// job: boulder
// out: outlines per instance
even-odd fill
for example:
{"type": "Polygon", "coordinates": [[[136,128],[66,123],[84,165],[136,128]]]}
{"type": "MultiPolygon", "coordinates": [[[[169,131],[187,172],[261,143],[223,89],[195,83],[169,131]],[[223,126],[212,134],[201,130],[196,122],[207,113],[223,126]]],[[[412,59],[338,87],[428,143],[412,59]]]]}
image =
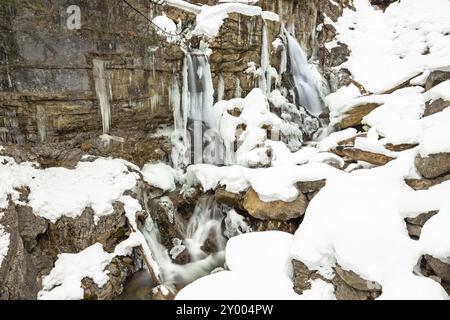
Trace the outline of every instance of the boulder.
{"type": "Polygon", "coordinates": [[[362,124],[362,119],[372,111],[380,106],[380,104],[372,103],[366,103],[368,104],[359,105],[352,108],[345,113],[341,121],[337,125],[340,129],[344,129],[352,127],[361,126],[362,124]]]}
{"type": "Polygon", "coordinates": [[[425,106],[425,110],[423,116],[426,117],[431,115],[442,111],[448,107],[450,106],[450,101],[447,101],[442,99],[438,99],[433,101],[428,101],[425,106]]]}
{"type": "MultiPolygon", "coordinates": [[[[337,300],[373,300],[381,295],[381,289],[375,288],[368,290],[359,290],[349,285],[340,275],[336,274],[334,278],[331,281],[331,282],[335,288],[335,292],[334,293],[337,300]]],[[[357,280],[355,279],[360,276],[356,276],[353,280],[355,280],[355,283],[359,283],[362,279],[361,278],[357,280]]]]}
{"type": "Polygon", "coordinates": [[[339,146],[331,150],[335,153],[341,156],[344,156],[352,160],[357,161],[364,161],[375,165],[382,166],[395,159],[391,157],[383,154],[382,154],[361,150],[356,148],[339,146]]]}
{"type": "Polygon", "coordinates": [[[419,239],[421,234],[422,228],[427,221],[433,216],[438,213],[436,212],[438,211],[429,211],[431,212],[424,213],[417,216],[413,218],[406,218],[405,220],[408,234],[412,239],[417,240],[419,239]]]}
{"type": "Polygon", "coordinates": [[[423,177],[431,179],[436,178],[447,173],[450,173],[450,153],[437,153],[435,154],[431,154],[426,157],[422,157],[419,153],[415,159],[415,165],[417,169],[423,177]]]}
{"type": "Polygon", "coordinates": [[[447,259],[447,263],[439,259],[435,258],[430,255],[425,255],[424,257],[426,261],[429,266],[439,278],[440,278],[445,282],[450,283],[450,259],[447,259]]]}
{"type": "Polygon", "coordinates": [[[372,281],[368,281],[362,278],[354,272],[344,270],[338,265],[336,266],[335,275],[331,280],[326,279],[317,272],[311,270],[302,262],[294,259],[292,260],[293,268],[293,273],[294,291],[299,294],[303,294],[307,290],[311,289],[311,280],[320,279],[333,285],[335,289],[334,293],[337,300],[372,300],[381,295],[381,286],[377,283],[372,281]]]}
{"type": "Polygon", "coordinates": [[[303,193],[299,192],[297,199],[291,202],[277,201],[269,202],[265,202],[261,200],[256,192],[251,187],[246,193],[244,197],[243,206],[248,213],[255,218],[262,220],[268,220],[285,221],[300,217],[305,213],[308,201],[306,197],[303,193]]]}
{"type": "Polygon", "coordinates": [[[405,179],[405,183],[415,190],[424,190],[429,188],[435,185],[437,185],[445,181],[450,180],[450,174],[444,176],[433,179],[405,179]]]}
{"type": "Polygon", "coordinates": [[[436,70],[432,72],[431,72],[426,81],[425,86],[425,90],[427,91],[431,89],[433,87],[449,79],[450,79],[450,72],[448,71],[444,71],[436,70]]]}
{"type": "Polygon", "coordinates": [[[317,271],[312,271],[302,262],[298,260],[292,259],[293,271],[293,277],[294,291],[299,294],[303,294],[304,291],[311,289],[311,280],[321,279],[322,278],[317,271]]]}
{"type": "Polygon", "coordinates": [[[242,194],[238,194],[226,191],[224,188],[217,188],[214,195],[215,196],[215,200],[219,203],[227,205],[236,209],[244,209],[243,206],[243,200],[244,196],[242,194]]]}
{"type": "Polygon", "coordinates": [[[337,275],[348,285],[353,288],[357,290],[364,291],[381,291],[381,285],[373,281],[363,279],[363,278],[354,272],[350,270],[344,270],[341,266],[337,265],[335,270],[337,275]]]}
{"type": "Polygon", "coordinates": [[[400,144],[396,145],[389,143],[383,146],[388,150],[395,152],[398,152],[408,150],[413,148],[417,146],[417,144],[400,144]]]}

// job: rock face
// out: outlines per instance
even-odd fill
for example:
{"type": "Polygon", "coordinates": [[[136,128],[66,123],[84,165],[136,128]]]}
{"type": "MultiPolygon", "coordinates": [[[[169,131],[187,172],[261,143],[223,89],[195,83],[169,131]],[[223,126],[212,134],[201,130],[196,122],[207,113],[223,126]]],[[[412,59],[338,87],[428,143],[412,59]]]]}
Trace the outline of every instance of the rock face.
{"type": "Polygon", "coordinates": [[[300,217],[305,213],[308,201],[305,195],[304,196],[301,192],[295,201],[291,202],[278,201],[268,202],[263,202],[251,187],[244,196],[243,206],[252,217],[263,220],[270,220],[285,221],[300,217]]]}
{"type": "MultiPolygon", "coordinates": [[[[34,215],[30,207],[11,204],[0,221],[10,235],[10,244],[7,256],[4,260],[0,269],[0,278],[2,284],[0,288],[0,299],[36,299],[37,294],[42,288],[41,282],[43,277],[48,274],[53,267],[59,253],[77,253],[98,242],[102,243],[105,250],[109,252],[113,251],[115,246],[128,237],[130,230],[126,222],[125,213],[121,204],[116,204],[112,215],[102,217],[96,226],[93,222],[93,217],[91,209],[87,209],[79,219],[63,218],[53,224],[44,219],[34,215]]],[[[121,292],[126,278],[142,264],[142,260],[135,251],[131,257],[123,257],[115,258],[107,268],[110,272],[108,283],[100,289],[89,279],[82,280],[87,299],[111,299],[121,292]]]]}
{"type": "MultiPolygon", "coordinates": [[[[144,17],[136,14],[123,2],[88,1],[82,0],[77,2],[81,15],[81,28],[72,30],[66,25],[70,15],[67,11],[69,5],[63,0],[39,1],[14,0],[0,3],[0,122],[0,143],[37,144],[61,143],[61,148],[65,149],[64,142],[77,140],[75,147],[94,145],[92,139],[102,134],[102,120],[99,96],[99,79],[103,79],[106,86],[105,94],[111,109],[111,135],[123,138],[114,149],[104,150],[103,154],[124,155],[134,159],[139,157],[130,153],[144,153],[142,163],[149,159],[149,153],[144,149],[153,149],[160,144],[151,134],[162,125],[173,124],[169,90],[176,81],[180,82],[183,54],[178,44],[170,44],[152,28],[144,17]],[[94,64],[101,65],[103,69],[102,75],[94,64]],[[128,146],[132,150],[119,151],[128,146]]],[[[261,17],[249,17],[231,14],[222,27],[219,36],[209,41],[213,54],[209,57],[215,89],[223,78],[224,98],[233,98],[239,92],[243,96],[254,87],[258,79],[245,74],[249,62],[261,63],[262,21],[261,17]]],[[[295,25],[296,35],[310,57],[317,57],[319,64],[325,75],[336,86],[340,84],[339,76],[330,67],[341,64],[348,53],[339,46],[329,52],[321,44],[330,41],[334,34],[333,26],[326,24],[319,30],[315,29],[328,17],[335,20],[352,1],[346,0],[336,5],[327,0],[303,0],[299,1],[283,0],[264,0],[259,3],[263,9],[278,12],[286,25],[295,25]]],[[[130,0],[131,4],[150,17],[161,15],[163,11],[173,19],[183,18],[183,28],[187,28],[195,20],[195,16],[175,8],[157,5],[150,1],[130,0]]],[[[280,23],[266,21],[269,45],[280,32],[280,23]]],[[[280,65],[281,51],[274,51],[271,55],[271,64],[276,67],[280,65]]],[[[217,4],[216,0],[198,0],[200,4],[217,4]]],[[[171,152],[163,149],[165,154],[150,159],[161,159],[171,152]]],[[[56,144],[51,149],[58,149],[56,144]]]]}
{"type": "Polygon", "coordinates": [[[316,271],[311,271],[303,262],[296,260],[292,260],[294,274],[293,278],[294,282],[294,291],[301,294],[306,290],[311,289],[311,281],[319,279],[331,283],[335,289],[334,295],[335,294],[337,300],[372,300],[378,297],[381,293],[381,286],[375,282],[365,280],[355,273],[351,271],[344,270],[337,264],[334,277],[330,280],[324,278],[316,271]]]}
{"type": "Polygon", "coordinates": [[[416,157],[415,162],[416,167],[423,177],[431,179],[436,178],[440,176],[450,172],[450,153],[440,153],[436,154],[432,154],[426,157],[422,157],[419,155],[416,157]]]}

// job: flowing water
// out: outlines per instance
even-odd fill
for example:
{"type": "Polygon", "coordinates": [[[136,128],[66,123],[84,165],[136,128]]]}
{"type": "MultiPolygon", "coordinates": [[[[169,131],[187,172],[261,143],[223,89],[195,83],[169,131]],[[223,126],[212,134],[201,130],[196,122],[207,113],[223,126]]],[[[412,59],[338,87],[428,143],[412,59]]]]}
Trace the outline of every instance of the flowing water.
{"type": "Polygon", "coordinates": [[[287,40],[288,54],[290,69],[290,73],[292,77],[293,84],[298,104],[306,108],[309,113],[315,116],[319,116],[323,112],[320,96],[320,80],[312,70],[311,66],[308,62],[306,53],[305,52],[295,37],[288,32],[284,31],[287,40]]]}
{"type": "Polygon", "coordinates": [[[222,222],[225,216],[221,208],[216,203],[213,196],[204,196],[199,199],[191,218],[190,218],[186,227],[178,225],[178,221],[172,221],[182,233],[183,239],[179,239],[170,252],[163,245],[161,239],[161,235],[157,225],[149,215],[143,227],[142,232],[147,242],[154,259],[159,266],[162,283],[166,285],[174,285],[182,287],[208,274],[214,269],[224,265],[224,252],[226,243],[226,239],[223,235],[222,228],[222,222]],[[190,262],[184,265],[180,265],[173,262],[172,258],[185,250],[188,252],[190,257],[190,262]],[[214,246],[214,253],[209,253],[206,246],[214,246]]]}

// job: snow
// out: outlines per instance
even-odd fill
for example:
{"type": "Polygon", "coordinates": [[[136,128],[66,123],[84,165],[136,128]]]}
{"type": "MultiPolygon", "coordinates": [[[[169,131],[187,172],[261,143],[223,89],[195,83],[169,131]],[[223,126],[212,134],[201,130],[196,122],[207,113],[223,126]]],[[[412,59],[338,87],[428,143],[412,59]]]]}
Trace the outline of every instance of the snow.
{"type": "Polygon", "coordinates": [[[201,7],[200,12],[197,16],[196,21],[196,26],[194,30],[194,34],[200,35],[204,35],[211,38],[216,36],[218,33],[220,28],[229,14],[233,13],[237,13],[249,16],[254,16],[261,15],[262,11],[260,7],[239,3],[223,3],[213,6],[209,6],[205,5],[201,7]]]}
{"type": "Polygon", "coordinates": [[[333,24],[338,33],[336,40],[348,45],[351,52],[348,61],[340,66],[350,71],[357,82],[363,85],[366,90],[375,93],[382,93],[430,69],[434,69],[449,65],[450,48],[450,22],[448,18],[450,11],[450,2],[446,0],[430,0],[426,1],[410,0],[404,0],[392,3],[384,12],[371,6],[368,0],[353,0],[356,11],[346,8],[342,16],[334,23],[328,19],[327,23],[333,24]]]}
{"type": "Polygon", "coordinates": [[[339,142],[349,139],[354,138],[357,134],[357,130],[353,128],[349,128],[341,131],[335,132],[334,132],[327,136],[317,143],[317,148],[321,151],[328,151],[338,146],[339,142]]]}
{"type": "Polygon", "coordinates": [[[326,105],[330,110],[335,112],[340,111],[345,107],[349,100],[351,100],[361,96],[361,93],[357,87],[352,83],[350,85],[342,87],[335,92],[330,94],[324,99],[326,105]]]}
{"type": "Polygon", "coordinates": [[[135,165],[120,159],[99,158],[92,162],[79,162],[75,169],[68,169],[60,167],[49,168],[42,170],[35,167],[37,165],[27,162],[18,164],[10,157],[0,157],[0,179],[2,183],[0,187],[0,208],[6,208],[8,193],[12,196],[13,201],[18,200],[19,192],[13,189],[28,186],[30,190],[28,205],[32,207],[35,214],[54,222],[63,216],[75,218],[81,215],[86,207],[92,207],[95,221],[101,217],[113,213],[113,202],[119,201],[125,191],[135,187],[139,174],[130,170],[139,170],[135,165]]]}
{"type": "Polygon", "coordinates": [[[0,225],[0,268],[2,265],[3,259],[5,258],[8,252],[10,240],[10,236],[8,232],[5,229],[3,225],[0,225]]]}
{"type": "Polygon", "coordinates": [[[445,262],[450,264],[450,237],[448,232],[448,228],[450,225],[450,206],[446,205],[448,206],[441,208],[438,214],[429,219],[422,229],[422,231],[420,239],[420,243],[423,248],[422,251],[424,254],[428,254],[445,262]]]}
{"type": "Polygon", "coordinates": [[[432,102],[436,100],[441,99],[445,101],[450,101],[450,80],[446,80],[446,81],[440,83],[429,90],[424,94],[425,98],[425,101],[430,101],[432,102]]]}
{"type": "Polygon", "coordinates": [[[251,227],[247,224],[243,216],[239,214],[233,209],[228,211],[227,215],[224,221],[225,223],[225,229],[224,234],[227,238],[231,238],[238,235],[245,233],[251,232],[252,231],[251,227]]]}
{"type": "Polygon", "coordinates": [[[229,271],[221,271],[200,279],[187,286],[178,293],[175,299],[182,300],[242,300],[321,299],[334,299],[334,289],[332,285],[321,280],[312,281],[312,288],[304,292],[302,296],[298,295],[293,291],[292,274],[292,266],[289,257],[289,247],[292,240],[292,234],[276,231],[250,233],[238,236],[229,240],[226,250],[226,261],[229,271]]]}
{"type": "Polygon", "coordinates": [[[100,158],[92,162],[80,162],[74,170],[62,168],[50,168],[39,172],[35,172],[35,177],[29,181],[27,185],[30,189],[29,200],[29,205],[32,207],[35,214],[54,222],[63,216],[72,217],[76,217],[82,214],[83,210],[87,207],[91,207],[94,212],[94,218],[96,222],[102,216],[113,213],[113,203],[119,200],[125,191],[133,188],[136,184],[138,178],[138,174],[127,169],[135,166],[122,160],[116,159],[104,159],[100,158]]]}
{"type": "Polygon", "coordinates": [[[241,235],[228,240],[226,251],[226,263],[230,271],[222,271],[200,279],[187,286],[178,293],[175,299],[184,300],[199,300],[203,299],[222,300],[239,300],[296,299],[300,298],[293,290],[292,281],[290,277],[292,267],[289,260],[289,245],[292,240],[292,234],[275,231],[259,233],[258,232],[241,235]]]}
{"type": "MultiPolygon", "coordinates": [[[[252,154],[250,152],[262,145],[267,139],[267,132],[263,127],[271,127],[271,139],[275,140],[282,135],[286,137],[288,144],[298,145],[302,135],[298,125],[291,124],[286,122],[270,111],[268,101],[261,89],[255,88],[244,98],[225,100],[220,101],[213,106],[216,110],[222,110],[219,127],[220,134],[225,146],[225,164],[229,165],[236,164],[246,166],[250,166],[256,162],[264,162],[264,157],[257,156],[258,151],[252,154]],[[238,109],[241,115],[235,116],[229,114],[228,110],[233,110],[238,109]],[[245,124],[245,129],[241,134],[237,136],[237,128],[245,124]],[[234,145],[236,141],[238,148],[234,153],[234,145]]],[[[271,96],[272,103],[276,103],[283,100],[281,96],[274,92],[271,96]]]]}
{"type": "Polygon", "coordinates": [[[100,288],[106,284],[108,280],[108,273],[105,269],[111,260],[111,254],[104,251],[101,243],[97,243],[76,254],[64,253],[59,255],[54,267],[51,271],[49,275],[43,278],[43,288],[38,295],[38,299],[43,300],[74,300],[83,298],[84,292],[81,286],[81,282],[83,278],[88,277],[92,279],[100,288]]]}
{"type": "Polygon", "coordinates": [[[164,15],[154,17],[152,21],[160,30],[157,30],[157,33],[162,36],[166,38],[168,42],[174,42],[177,38],[177,26],[174,21],[169,18],[166,15],[162,14],[164,15]]]}
{"type": "Polygon", "coordinates": [[[145,181],[151,185],[160,189],[164,191],[174,191],[176,187],[175,184],[177,180],[176,175],[176,171],[171,167],[166,164],[160,162],[155,164],[146,164],[141,171],[145,181]]]}
{"type": "MultiPolygon", "coordinates": [[[[404,178],[409,176],[414,167],[414,159],[417,149],[403,152],[399,158],[382,167],[366,170],[358,170],[347,174],[329,176],[326,185],[311,202],[306,212],[304,220],[295,234],[292,250],[292,257],[304,262],[310,269],[317,270],[323,275],[328,277],[334,273],[332,269],[336,262],[345,269],[353,271],[370,281],[375,281],[381,284],[383,293],[379,299],[438,299],[449,298],[439,283],[412,273],[422,253],[432,250],[432,246],[421,241],[417,242],[408,237],[404,220],[405,215],[414,216],[408,209],[412,208],[412,198],[422,203],[422,209],[439,210],[448,200],[449,185],[444,186],[445,193],[439,188],[432,189],[425,194],[413,191],[404,183],[404,178]]],[[[435,241],[441,238],[441,232],[428,235],[435,241]]]]}
{"type": "Polygon", "coordinates": [[[426,157],[431,154],[444,153],[450,153],[450,139],[447,137],[450,137],[450,128],[447,122],[430,128],[423,133],[420,143],[419,148],[420,155],[423,157],[426,157]]]}
{"type": "Polygon", "coordinates": [[[273,12],[269,11],[263,11],[261,12],[261,16],[264,20],[268,20],[278,22],[280,21],[280,19],[279,15],[273,12]]]}
{"type": "Polygon", "coordinates": [[[114,253],[108,253],[104,251],[103,247],[99,242],[78,253],[63,253],[59,255],[54,267],[48,275],[44,277],[42,282],[43,288],[38,294],[38,299],[43,300],[74,300],[83,299],[84,295],[84,291],[81,285],[81,281],[85,278],[90,278],[98,287],[102,288],[109,280],[108,272],[106,268],[114,257],[130,255],[133,248],[141,245],[142,239],[138,233],[132,233],[128,238],[116,246],[114,253]]]}
{"type": "Polygon", "coordinates": [[[290,202],[295,200],[298,196],[298,191],[295,184],[300,181],[315,181],[325,179],[329,176],[341,173],[340,171],[326,164],[320,163],[309,163],[301,166],[293,165],[286,165],[274,167],[252,169],[239,166],[221,167],[210,165],[201,164],[188,167],[185,177],[187,186],[201,185],[204,191],[213,190],[219,186],[225,186],[226,191],[237,193],[244,191],[251,186],[258,194],[262,201],[269,202],[279,200],[290,202]]]}
{"type": "Polygon", "coordinates": [[[367,138],[357,137],[355,141],[354,147],[357,149],[373,153],[385,155],[389,157],[396,158],[397,154],[396,153],[386,149],[380,142],[381,141],[367,138]]]}

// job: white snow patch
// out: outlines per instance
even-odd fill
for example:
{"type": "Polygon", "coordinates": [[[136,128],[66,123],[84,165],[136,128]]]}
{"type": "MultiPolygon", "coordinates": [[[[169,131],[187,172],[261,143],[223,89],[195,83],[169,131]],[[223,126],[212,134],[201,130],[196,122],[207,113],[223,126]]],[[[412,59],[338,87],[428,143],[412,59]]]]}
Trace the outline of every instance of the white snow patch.
{"type": "Polygon", "coordinates": [[[348,61],[341,66],[350,70],[355,80],[363,85],[369,92],[381,93],[427,70],[450,65],[450,37],[448,33],[450,29],[450,22],[448,18],[450,10],[450,2],[446,0],[429,0],[425,1],[409,0],[404,0],[392,3],[384,12],[373,7],[368,0],[355,0],[353,2],[356,12],[346,7],[342,16],[333,24],[336,28],[337,32],[336,40],[348,45],[351,52],[348,61]]]}
{"type": "Polygon", "coordinates": [[[177,180],[176,175],[176,171],[171,167],[164,163],[160,162],[155,164],[146,164],[141,171],[145,181],[151,185],[160,189],[164,191],[171,191],[175,190],[176,186],[175,184],[177,180]]]}

